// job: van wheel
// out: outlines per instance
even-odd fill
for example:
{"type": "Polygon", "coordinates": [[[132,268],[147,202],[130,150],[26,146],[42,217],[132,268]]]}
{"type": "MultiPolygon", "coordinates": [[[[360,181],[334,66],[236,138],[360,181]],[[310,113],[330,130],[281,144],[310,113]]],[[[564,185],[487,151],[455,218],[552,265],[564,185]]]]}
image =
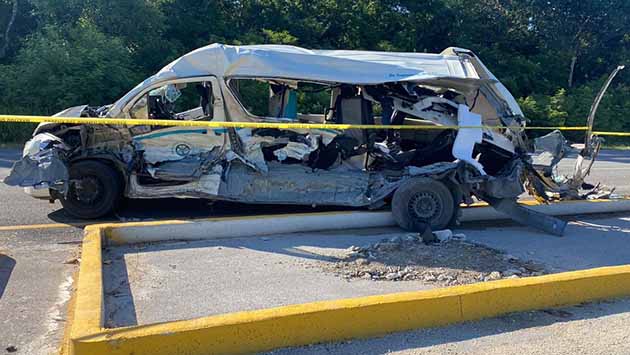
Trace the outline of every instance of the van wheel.
{"type": "Polygon", "coordinates": [[[66,197],[60,199],[62,205],[69,214],[75,217],[83,219],[94,219],[104,216],[113,212],[118,205],[121,199],[122,189],[122,182],[118,172],[108,165],[99,161],[88,160],[84,161],[80,161],[70,166],[69,173],[70,180],[69,189],[66,197]]]}
{"type": "Polygon", "coordinates": [[[453,196],[445,184],[434,179],[423,177],[413,178],[403,183],[396,191],[393,197],[392,206],[392,213],[395,220],[400,227],[409,231],[422,232],[427,224],[434,230],[438,230],[446,228],[451,221],[455,212],[455,204],[453,196]]]}

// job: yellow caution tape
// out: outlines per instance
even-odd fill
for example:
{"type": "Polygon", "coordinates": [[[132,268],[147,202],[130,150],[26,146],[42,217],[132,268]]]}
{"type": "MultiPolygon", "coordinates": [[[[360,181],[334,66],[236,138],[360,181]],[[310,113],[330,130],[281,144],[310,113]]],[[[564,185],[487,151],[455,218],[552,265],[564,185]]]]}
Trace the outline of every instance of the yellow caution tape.
{"type": "Polygon", "coordinates": [[[591,133],[595,134],[593,135],[604,136],[615,136],[630,137],[630,132],[613,132],[599,131],[595,131],[591,133]]]}
{"type": "MultiPolygon", "coordinates": [[[[42,123],[43,122],[73,124],[108,125],[133,125],[170,126],[215,128],[251,128],[288,129],[324,129],[335,130],[368,129],[419,130],[438,130],[472,128],[497,129],[505,129],[505,126],[456,126],[434,125],[376,125],[354,124],[325,124],[282,122],[253,122],[199,121],[152,119],[97,118],[85,117],[59,117],[15,115],[0,115],[0,122],[42,123]]],[[[549,130],[582,131],[588,130],[588,126],[576,126],[572,127],[560,126],[530,126],[522,128],[528,130],[549,130]]],[[[606,132],[598,131],[593,133],[597,135],[620,136],[630,136],[630,133],[620,132],[606,132]]]]}

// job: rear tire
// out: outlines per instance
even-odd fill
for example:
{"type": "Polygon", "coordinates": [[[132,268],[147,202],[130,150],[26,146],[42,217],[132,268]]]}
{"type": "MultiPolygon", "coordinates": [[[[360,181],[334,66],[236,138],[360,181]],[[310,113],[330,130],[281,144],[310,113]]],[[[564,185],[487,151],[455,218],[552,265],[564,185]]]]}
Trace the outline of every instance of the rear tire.
{"type": "Polygon", "coordinates": [[[394,194],[392,204],[392,213],[395,220],[400,227],[408,231],[423,232],[428,224],[432,230],[439,230],[448,227],[453,218],[455,211],[455,204],[453,195],[445,184],[435,179],[424,177],[420,177],[410,179],[401,185],[394,194]]]}
{"type": "Polygon", "coordinates": [[[68,192],[66,197],[60,199],[62,205],[67,213],[75,217],[82,219],[94,219],[102,217],[111,213],[117,208],[121,200],[123,185],[121,177],[115,169],[104,163],[92,160],[80,161],[72,165],[69,170],[70,184],[68,192]]]}

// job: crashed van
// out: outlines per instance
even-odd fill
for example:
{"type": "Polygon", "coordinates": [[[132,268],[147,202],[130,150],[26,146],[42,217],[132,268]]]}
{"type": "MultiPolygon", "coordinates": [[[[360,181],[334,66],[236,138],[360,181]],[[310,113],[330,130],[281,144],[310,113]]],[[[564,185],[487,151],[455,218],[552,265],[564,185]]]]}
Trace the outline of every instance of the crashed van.
{"type": "MultiPolygon", "coordinates": [[[[558,177],[553,168],[569,147],[560,132],[553,132],[541,141],[546,148],[546,162],[532,160],[534,145],[525,134],[526,119],[514,98],[472,51],[451,47],[439,54],[328,50],[313,50],[281,45],[236,46],[212,44],[184,55],[132,89],[115,103],[103,107],[75,106],[55,114],[60,117],[190,120],[214,122],[305,123],[317,126],[294,129],[199,127],[146,125],[115,125],[41,123],[23,149],[23,159],[17,162],[4,183],[24,187],[32,196],[60,201],[67,213],[80,218],[93,219],[114,212],[122,199],[196,198],[247,203],[349,206],[376,209],[390,205],[396,222],[407,230],[441,229],[457,221],[459,205],[481,199],[518,221],[557,235],[562,233],[565,222],[525,209],[514,202],[525,191],[544,201],[584,197],[582,171],[575,177],[558,177]],[[344,127],[339,124],[362,125],[362,129],[344,127]]],[[[588,147],[581,148],[585,159],[590,159],[600,143],[592,138],[588,147]]]]}

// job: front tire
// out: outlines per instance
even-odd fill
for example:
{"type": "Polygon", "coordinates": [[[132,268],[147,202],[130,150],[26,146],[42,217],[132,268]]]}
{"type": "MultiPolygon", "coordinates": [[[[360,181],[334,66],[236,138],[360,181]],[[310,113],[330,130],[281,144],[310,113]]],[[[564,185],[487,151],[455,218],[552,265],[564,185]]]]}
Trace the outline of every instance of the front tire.
{"type": "Polygon", "coordinates": [[[102,217],[111,213],[116,209],[121,200],[123,185],[122,180],[117,171],[107,164],[98,161],[90,160],[78,162],[70,166],[69,173],[70,181],[67,196],[60,199],[62,205],[67,213],[75,217],[82,219],[94,219],[102,217]]]}
{"type": "Polygon", "coordinates": [[[407,180],[399,187],[394,194],[392,204],[392,213],[395,220],[400,227],[408,231],[423,232],[425,227],[429,225],[432,230],[440,230],[448,227],[453,218],[455,211],[455,203],[453,195],[445,184],[435,179],[424,177],[418,177],[407,180]]]}

